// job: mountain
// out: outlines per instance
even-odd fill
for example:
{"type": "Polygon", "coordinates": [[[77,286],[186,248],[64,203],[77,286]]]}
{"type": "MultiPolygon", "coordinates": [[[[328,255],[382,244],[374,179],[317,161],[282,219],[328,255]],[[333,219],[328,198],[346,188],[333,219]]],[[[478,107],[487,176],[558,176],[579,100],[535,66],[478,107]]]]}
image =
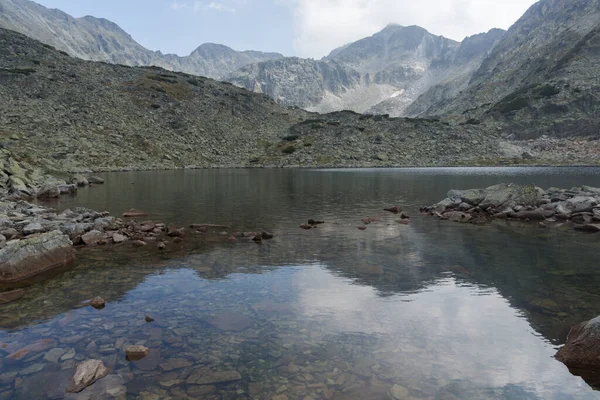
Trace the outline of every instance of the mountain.
{"type": "Polygon", "coordinates": [[[66,52],[71,55],[86,60],[101,61],[132,66],[159,66],[166,69],[219,79],[245,65],[284,57],[280,54],[251,51],[239,52],[223,45],[205,44],[199,47],[188,56],[183,57],[151,51],[142,46],[116,24],[105,19],[88,16],[81,18],[74,18],[60,10],[49,9],[29,0],[0,0],[0,27],[16,31],[66,52]]]}
{"type": "Polygon", "coordinates": [[[322,115],[280,106],[263,94],[256,94],[228,83],[152,67],[132,67],[87,61],[74,58],[18,33],[0,28],[0,146],[12,152],[16,161],[32,164],[48,171],[61,173],[69,171],[199,167],[326,166],[456,165],[496,159],[501,156],[496,139],[487,137],[478,127],[454,127],[439,121],[364,116],[353,112],[340,112],[322,115]]]}
{"type": "Polygon", "coordinates": [[[334,50],[322,60],[318,61],[295,58],[269,61],[244,67],[228,76],[226,80],[249,90],[267,94],[281,104],[299,106],[312,111],[327,112],[343,109],[348,109],[358,112],[370,111],[371,107],[383,102],[382,106],[373,109],[396,116],[403,114],[405,108],[431,86],[454,75],[463,75],[475,69],[503,32],[499,30],[492,31],[479,40],[473,38],[464,44],[430,33],[421,27],[390,24],[386,28],[372,36],[334,50]]]}
{"type": "Polygon", "coordinates": [[[456,121],[481,120],[491,129],[502,132],[504,136],[525,139],[548,135],[556,137],[598,135],[600,127],[599,117],[600,101],[597,95],[600,88],[600,0],[542,0],[531,7],[509,30],[493,49],[470,79],[466,88],[455,96],[422,98],[409,108],[416,115],[430,115],[443,116],[456,121]]]}
{"type": "Polygon", "coordinates": [[[444,100],[450,100],[466,88],[473,75],[478,69],[485,58],[498,41],[502,39],[506,32],[500,29],[493,29],[488,32],[465,38],[456,49],[445,58],[437,59],[433,67],[434,72],[428,88],[407,106],[405,102],[398,104],[398,99],[394,98],[382,102],[369,109],[369,113],[382,114],[394,114],[396,110],[404,108],[403,114],[409,116],[416,116],[427,115],[428,108],[432,102],[438,103],[444,100]]]}

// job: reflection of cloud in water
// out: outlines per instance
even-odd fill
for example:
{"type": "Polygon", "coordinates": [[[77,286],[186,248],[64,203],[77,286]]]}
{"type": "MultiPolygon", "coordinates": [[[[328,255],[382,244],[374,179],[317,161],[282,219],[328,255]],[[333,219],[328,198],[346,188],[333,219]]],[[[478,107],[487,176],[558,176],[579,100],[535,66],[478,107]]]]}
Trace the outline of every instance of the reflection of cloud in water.
{"type": "Polygon", "coordinates": [[[600,398],[580,378],[572,376],[564,366],[552,358],[556,350],[536,333],[510,304],[494,290],[458,285],[454,279],[443,279],[415,294],[402,294],[381,298],[373,287],[354,284],[351,279],[341,279],[323,268],[313,266],[297,270],[293,277],[294,289],[298,295],[298,312],[304,317],[318,320],[330,334],[357,332],[384,337],[382,348],[391,350],[383,356],[399,368],[408,367],[425,379],[434,375],[443,381],[455,379],[470,379],[483,386],[503,386],[510,383],[522,384],[545,398],[555,398],[559,391],[582,398],[600,398]]]}

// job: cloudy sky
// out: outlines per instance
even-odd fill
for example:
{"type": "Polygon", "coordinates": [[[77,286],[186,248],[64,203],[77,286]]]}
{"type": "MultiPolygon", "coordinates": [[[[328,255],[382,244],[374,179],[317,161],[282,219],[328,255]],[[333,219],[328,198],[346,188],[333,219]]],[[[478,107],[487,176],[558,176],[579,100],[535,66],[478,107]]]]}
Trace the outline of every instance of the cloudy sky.
{"type": "Polygon", "coordinates": [[[486,31],[495,27],[508,29],[536,0],[290,0],[56,0],[35,0],[48,7],[58,8],[76,17],[87,15],[106,18],[117,23],[145,47],[166,52],[187,55],[199,45],[206,42],[222,43],[238,50],[252,49],[266,51],[275,51],[291,56],[320,58],[334,48],[372,34],[382,29],[389,23],[422,26],[433,33],[460,40],[469,35],[486,31]]]}

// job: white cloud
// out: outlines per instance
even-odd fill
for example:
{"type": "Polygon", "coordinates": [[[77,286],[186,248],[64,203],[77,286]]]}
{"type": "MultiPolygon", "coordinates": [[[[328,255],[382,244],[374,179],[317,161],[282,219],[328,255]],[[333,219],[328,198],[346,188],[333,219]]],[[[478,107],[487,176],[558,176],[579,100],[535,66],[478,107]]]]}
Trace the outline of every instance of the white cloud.
{"type": "Polygon", "coordinates": [[[287,0],[293,9],[295,37],[294,47],[299,56],[310,57],[320,57],[327,54],[332,49],[364,37],[369,36],[382,29],[389,23],[396,23],[404,25],[419,25],[434,33],[460,41],[466,36],[487,31],[493,27],[508,29],[536,0],[408,0],[287,0]]]}
{"type": "Polygon", "coordinates": [[[173,0],[170,5],[171,9],[178,10],[185,8],[190,4],[187,3],[183,3],[176,1],[178,0],[173,0]]]}
{"type": "Polygon", "coordinates": [[[201,1],[195,1],[194,4],[194,12],[199,12],[203,10],[208,10],[220,12],[229,12],[231,13],[236,12],[236,9],[231,5],[223,1],[213,1],[209,2],[201,1]]]}

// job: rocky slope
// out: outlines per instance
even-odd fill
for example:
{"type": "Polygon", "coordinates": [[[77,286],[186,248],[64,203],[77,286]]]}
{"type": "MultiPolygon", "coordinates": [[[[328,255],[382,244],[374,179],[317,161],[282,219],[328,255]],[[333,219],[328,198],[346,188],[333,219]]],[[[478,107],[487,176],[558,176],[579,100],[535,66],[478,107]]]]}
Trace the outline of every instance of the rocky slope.
{"type": "Polygon", "coordinates": [[[502,133],[507,137],[522,139],[535,138],[545,135],[557,137],[572,136],[597,136],[600,123],[597,117],[600,104],[597,95],[600,82],[597,66],[600,59],[600,2],[596,0],[542,0],[531,7],[521,19],[514,24],[474,74],[466,89],[455,97],[434,99],[439,101],[420,101],[419,108],[429,115],[442,115],[459,121],[486,122],[486,128],[502,133]]]}
{"type": "Polygon", "coordinates": [[[132,66],[159,66],[166,69],[219,79],[245,65],[283,57],[281,54],[250,51],[238,52],[226,46],[213,44],[204,44],[187,56],[183,57],[151,51],[142,46],[116,24],[105,19],[88,16],[81,18],[74,18],[60,10],[49,9],[29,0],[0,0],[0,27],[16,31],[66,52],[71,55],[86,60],[101,61],[132,66]]]}
{"type": "Polygon", "coordinates": [[[397,116],[404,114],[404,109],[422,93],[433,85],[443,80],[460,79],[476,69],[485,55],[503,34],[502,30],[494,30],[480,37],[469,38],[461,44],[443,37],[434,35],[417,26],[406,27],[392,24],[376,34],[332,51],[330,55],[319,61],[292,58],[265,62],[241,68],[226,78],[230,82],[253,91],[267,94],[281,104],[299,106],[312,111],[325,112],[348,109],[358,112],[369,111],[397,116]]]}
{"type": "Polygon", "coordinates": [[[326,115],[311,114],[299,109],[284,109],[265,95],[252,93],[230,84],[154,68],[137,68],[83,61],[66,55],[15,32],[0,29],[0,133],[3,145],[17,160],[39,165],[51,171],[74,171],[131,168],[137,169],[226,166],[295,165],[307,166],[336,165],[428,165],[474,163],[487,157],[498,157],[496,141],[487,139],[477,128],[451,127],[442,122],[378,117],[368,118],[351,112],[326,115]]]}

